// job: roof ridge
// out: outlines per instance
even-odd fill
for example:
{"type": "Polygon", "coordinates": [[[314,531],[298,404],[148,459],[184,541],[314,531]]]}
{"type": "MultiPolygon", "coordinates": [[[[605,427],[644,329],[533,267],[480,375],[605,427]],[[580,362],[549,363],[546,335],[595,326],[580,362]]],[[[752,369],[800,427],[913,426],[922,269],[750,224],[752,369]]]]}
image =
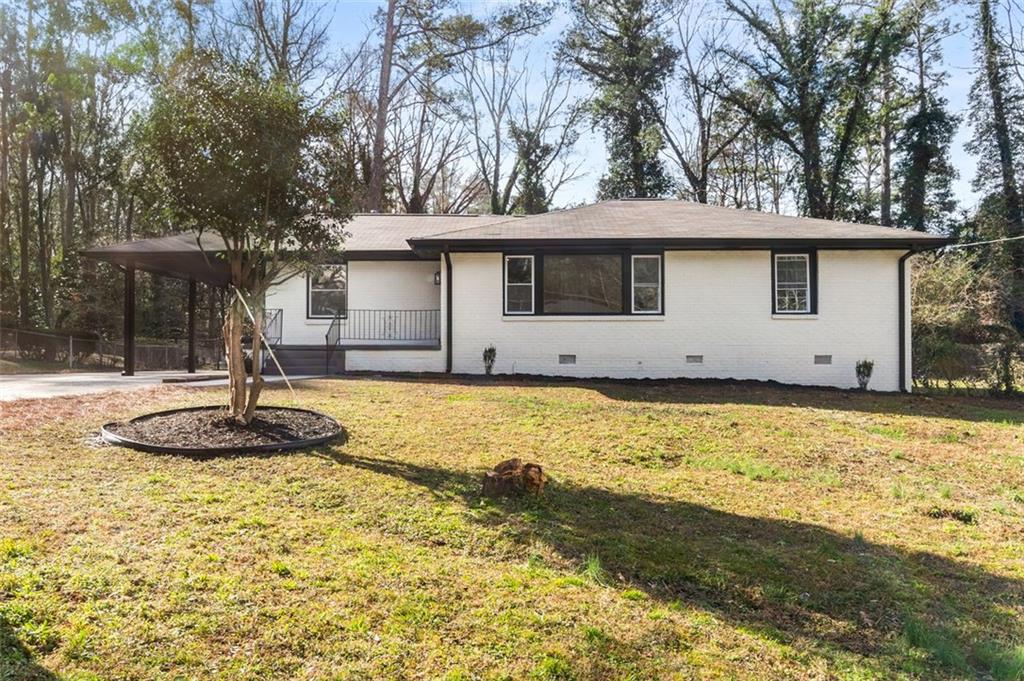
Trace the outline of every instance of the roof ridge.
{"type": "Polygon", "coordinates": [[[526,218],[531,216],[519,215],[506,215],[504,216],[491,214],[490,216],[498,218],[504,218],[483,225],[479,225],[442,232],[436,234],[424,236],[417,236],[409,237],[407,241],[411,239],[434,238],[482,228],[480,227],[491,227],[526,218]]]}
{"type": "MultiPolygon", "coordinates": [[[[901,232],[915,231],[893,225],[884,225],[856,222],[850,220],[822,218],[812,216],[791,214],[757,209],[747,206],[729,206],[717,204],[705,203],[679,198],[664,198],[656,200],[682,204],[699,209],[711,209],[731,213],[746,213],[755,215],[799,221],[805,221],[822,222],[834,225],[845,225],[860,228],[864,227],[886,229],[901,232]]],[[[597,203],[645,201],[649,199],[616,199],[597,203]]]]}
{"type": "MultiPolygon", "coordinates": [[[[536,218],[558,214],[562,214],[606,203],[613,203],[621,201],[621,199],[606,199],[591,203],[586,203],[568,208],[562,208],[552,211],[548,211],[543,213],[527,214],[510,214],[503,216],[494,215],[494,217],[503,217],[508,218],[483,225],[482,227],[492,227],[502,225],[517,220],[528,220],[532,218],[536,218]]],[[[481,228],[481,226],[474,226],[455,230],[451,230],[424,237],[410,237],[410,239],[435,238],[442,237],[481,228]]]]}
{"type": "Polygon", "coordinates": [[[442,217],[446,218],[461,217],[471,218],[486,217],[505,217],[487,213],[396,213],[392,212],[388,213],[384,212],[352,212],[350,216],[383,217],[414,217],[418,218],[429,217],[442,217]]]}

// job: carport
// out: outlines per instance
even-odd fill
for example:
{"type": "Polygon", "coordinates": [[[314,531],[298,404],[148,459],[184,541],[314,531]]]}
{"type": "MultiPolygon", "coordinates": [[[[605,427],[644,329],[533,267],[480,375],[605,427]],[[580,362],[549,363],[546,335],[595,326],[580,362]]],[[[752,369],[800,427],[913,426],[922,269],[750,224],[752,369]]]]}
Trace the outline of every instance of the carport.
{"type": "Polygon", "coordinates": [[[170,236],[135,240],[88,249],[81,252],[85,257],[113,264],[123,271],[124,279],[124,375],[131,376],[135,373],[136,270],[140,270],[163,276],[189,281],[187,322],[188,348],[187,371],[194,374],[196,370],[196,317],[197,283],[201,282],[210,286],[224,288],[230,283],[230,270],[222,258],[224,243],[220,236],[208,233],[189,232],[170,236]]]}

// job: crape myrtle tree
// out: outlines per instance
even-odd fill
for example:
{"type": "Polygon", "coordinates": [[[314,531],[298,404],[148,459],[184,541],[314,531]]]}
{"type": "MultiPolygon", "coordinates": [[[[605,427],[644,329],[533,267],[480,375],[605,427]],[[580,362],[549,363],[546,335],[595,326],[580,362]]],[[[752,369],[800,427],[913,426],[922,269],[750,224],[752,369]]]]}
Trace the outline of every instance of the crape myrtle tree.
{"type": "Polygon", "coordinates": [[[348,217],[349,186],[336,170],[330,151],[341,117],[309,109],[302,93],[283,79],[263,76],[254,64],[234,63],[215,53],[185,51],[172,66],[163,84],[158,88],[140,136],[152,170],[150,180],[162,195],[169,217],[181,227],[214,234],[223,239],[223,252],[209,257],[223,257],[230,270],[231,302],[226,312],[223,330],[230,384],[229,414],[236,423],[246,426],[252,421],[262,388],[260,342],[264,295],[271,285],[321,264],[340,249],[343,223],[348,217]],[[247,390],[243,335],[248,306],[252,314],[252,381],[247,390]]]}

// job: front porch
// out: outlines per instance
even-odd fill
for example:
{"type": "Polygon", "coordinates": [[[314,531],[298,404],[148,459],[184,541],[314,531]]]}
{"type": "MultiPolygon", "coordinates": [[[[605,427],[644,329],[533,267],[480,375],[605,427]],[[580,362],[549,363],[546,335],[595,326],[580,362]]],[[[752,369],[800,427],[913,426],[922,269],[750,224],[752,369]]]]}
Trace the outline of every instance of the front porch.
{"type": "MultiPolygon", "coordinates": [[[[282,329],[286,327],[288,311],[277,308],[266,310],[266,335],[285,374],[309,374],[313,373],[338,374],[346,370],[346,353],[354,351],[438,351],[441,347],[441,309],[351,309],[334,317],[326,328],[322,344],[312,343],[288,343],[288,338],[282,338],[282,329]]],[[[266,354],[263,369],[269,375],[276,375],[279,369],[266,354]]]]}

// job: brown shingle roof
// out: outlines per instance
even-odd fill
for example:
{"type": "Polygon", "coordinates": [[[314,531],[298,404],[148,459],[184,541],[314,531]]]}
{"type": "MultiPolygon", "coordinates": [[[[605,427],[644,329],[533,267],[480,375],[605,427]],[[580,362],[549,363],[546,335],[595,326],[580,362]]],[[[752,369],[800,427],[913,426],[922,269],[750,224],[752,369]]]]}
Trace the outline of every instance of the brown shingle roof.
{"type": "Polygon", "coordinates": [[[392,214],[373,213],[353,215],[350,221],[344,225],[344,230],[348,235],[345,240],[344,251],[366,252],[381,251],[409,251],[408,239],[431,236],[468,229],[478,229],[497,222],[516,221],[508,216],[481,215],[415,214],[392,214]]]}
{"type": "MultiPolygon", "coordinates": [[[[85,249],[83,256],[124,266],[131,264],[139,269],[179,278],[191,278],[217,285],[223,285],[231,279],[226,264],[213,255],[224,249],[223,239],[211,232],[204,232],[198,241],[195,231],[161,237],[135,240],[85,249]]],[[[425,236],[470,227],[479,227],[497,221],[508,221],[510,216],[374,214],[356,214],[343,227],[346,235],[342,250],[354,256],[362,254],[368,257],[417,257],[410,248],[408,241],[413,236],[425,236]]]]}
{"type": "Polygon", "coordinates": [[[804,242],[869,247],[873,244],[895,247],[932,247],[944,244],[948,240],[935,235],[907,230],[819,219],[795,217],[673,200],[626,200],[615,200],[513,220],[504,220],[411,239],[413,247],[426,248],[446,245],[500,243],[581,240],[629,242],[642,241],[697,245],[750,246],[804,242]]]}

